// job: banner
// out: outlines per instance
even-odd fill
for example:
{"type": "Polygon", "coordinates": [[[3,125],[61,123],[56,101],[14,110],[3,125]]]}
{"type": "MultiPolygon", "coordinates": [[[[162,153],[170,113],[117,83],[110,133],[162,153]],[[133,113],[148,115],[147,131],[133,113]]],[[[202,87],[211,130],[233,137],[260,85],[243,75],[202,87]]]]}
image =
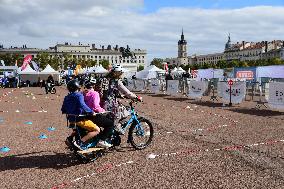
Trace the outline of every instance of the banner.
{"type": "Polygon", "coordinates": [[[151,92],[154,93],[159,93],[160,91],[160,86],[161,88],[160,81],[157,79],[152,79],[151,82],[151,92]]]}
{"type": "Polygon", "coordinates": [[[284,83],[276,82],[272,82],[274,83],[269,83],[269,90],[268,105],[272,108],[280,110],[284,110],[284,83]]]}
{"type": "Polygon", "coordinates": [[[282,65],[275,65],[271,66],[267,66],[257,67],[256,71],[257,73],[257,77],[260,78],[264,77],[271,78],[284,78],[284,66],[282,65]]]}
{"type": "Polygon", "coordinates": [[[145,86],[145,84],[144,80],[135,80],[135,89],[136,91],[140,91],[144,90],[145,86]]]}
{"type": "Polygon", "coordinates": [[[179,89],[179,81],[177,80],[167,80],[167,94],[170,95],[176,95],[178,93],[179,89]]]}
{"type": "Polygon", "coordinates": [[[21,71],[25,70],[27,66],[31,61],[32,60],[32,56],[31,55],[27,55],[24,59],[23,61],[23,65],[21,67],[21,71]]]}
{"type": "Polygon", "coordinates": [[[0,61],[3,67],[4,65],[5,67],[5,64],[3,60],[0,60],[0,61]]]}
{"type": "Polygon", "coordinates": [[[38,72],[39,70],[38,64],[36,62],[32,61],[31,62],[35,71],[38,72]]]}
{"type": "Polygon", "coordinates": [[[234,77],[236,78],[250,80],[255,81],[256,79],[256,67],[247,67],[243,68],[234,68],[234,77]]]}
{"type": "MultiPolygon", "coordinates": [[[[241,103],[245,97],[246,91],[246,82],[244,81],[234,81],[233,85],[231,87],[232,92],[231,93],[231,102],[235,104],[241,103]]],[[[230,100],[230,87],[227,82],[218,82],[218,86],[217,91],[218,89],[218,95],[222,98],[224,102],[229,102],[230,100]]]]}
{"type": "Polygon", "coordinates": [[[208,82],[206,81],[190,81],[189,83],[188,96],[192,98],[201,98],[206,90],[207,90],[208,86],[208,82]]]}

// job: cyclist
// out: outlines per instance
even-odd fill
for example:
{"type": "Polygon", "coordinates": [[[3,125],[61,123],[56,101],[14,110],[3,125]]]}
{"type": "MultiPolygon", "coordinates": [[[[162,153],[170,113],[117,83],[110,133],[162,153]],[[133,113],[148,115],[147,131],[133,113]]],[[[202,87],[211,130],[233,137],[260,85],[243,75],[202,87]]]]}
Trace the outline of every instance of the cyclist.
{"type": "Polygon", "coordinates": [[[122,134],[124,134],[123,129],[122,131],[121,126],[118,121],[127,116],[126,112],[127,112],[125,107],[118,102],[118,98],[120,94],[120,92],[127,97],[131,99],[136,99],[142,102],[142,98],[129,91],[123,84],[121,79],[123,72],[123,68],[119,65],[113,65],[112,69],[111,70],[107,76],[109,83],[107,93],[107,95],[104,100],[104,109],[108,111],[112,112],[112,117],[114,121],[118,131],[122,134]]]}
{"type": "Polygon", "coordinates": [[[46,93],[47,95],[48,93],[48,92],[52,84],[54,84],[54,80],[52,75],[49,75],[46,81],[45,89],[46,93]]]}
{"type": "MultiPolygon", "coordinates": [[[[77,117],[74,115],[79,115],[83,114],[88,115],[94,115],[94,111],[89,108],[85,103],[83,94],[80,91],[80,87],[79,82],[75,80],[71,80],[67,85],[67,90],[68,88],[69,94],[65,96],[61,110],[63,114],[72,114],[67,116],[67,120],[68,119],[70,123],[73,123],[82,128],[87,130],[89,132],[80,140],[82,141],[74,141],[73,143],[78,149],[83,150],[87,149],[87,141],[99,134],[100,130],[99,127],[90,120],[83,117],[77,117]]],[[[68,138],[67,136],[67,141],[72,142],[75,133],[73,132],[68,138]]]]}
{"type": "MultiPolygon", "coordinates": [[[[93,86],[96,84],[96,80],[94,79],[92,79],[84,84],[86,89],[83,93],[85,102],[88,106],[90,108],[95,112],[98,113],[102,113],[106,111],[100,106],[100,96],[98,92],[94,90],[93,86]]],[[[100,145],[109,147],[113,146],[105,140],[109,138],[110,138],[111,135],[114,128],[114,122],[105,115],[101,114],[99,114],[92,118],[91,119],[92,121],[100,127],[103,127],[104,129],[100,135],[100,137],[101,141],[99,143],[100,145]]]]}

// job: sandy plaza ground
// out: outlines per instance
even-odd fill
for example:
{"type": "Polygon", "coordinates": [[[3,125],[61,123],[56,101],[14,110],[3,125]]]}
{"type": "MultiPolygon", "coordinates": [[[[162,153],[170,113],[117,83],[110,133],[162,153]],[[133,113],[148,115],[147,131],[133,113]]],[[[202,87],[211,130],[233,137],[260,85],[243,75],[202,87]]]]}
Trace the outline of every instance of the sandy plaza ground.
{"type": "Polygon", "coordinates": [[[139,93],[143,98],[144,102],[136,105],[136,109],[139,115],[146,117],[153,123],[155,132],[153,143],[147,149],[139,151],[135,150],[126,142],[125,137],[120,148],[103,156],[94,162],[86,164],[80,164],[71,152],[66,148],[65,139],[71,131],[66,126],[66,119],[60,110],[64,96],[68,93],[64,87],[58,87],[55,95],[50,94],[46,95],[43,88],[0,89],[0,147],[6,146],[10,148],[9,152],[0,154],[0,188],[143,188],[284,188],[284,113],[267,109],[263,107],[259,110],[254,109],[256,102],[252,101],[247,101],[232,107],[222,107],[221,101],[213,102],[205,96],[202,100],[193,100],[183,96],[170,96],[162,94],[151,94],[139,93]],[[42,134],[46,135],[48,139],[39,139],[42,134]],[[49,126],[56,129],[52,131],[48,131],[49,126]]]}

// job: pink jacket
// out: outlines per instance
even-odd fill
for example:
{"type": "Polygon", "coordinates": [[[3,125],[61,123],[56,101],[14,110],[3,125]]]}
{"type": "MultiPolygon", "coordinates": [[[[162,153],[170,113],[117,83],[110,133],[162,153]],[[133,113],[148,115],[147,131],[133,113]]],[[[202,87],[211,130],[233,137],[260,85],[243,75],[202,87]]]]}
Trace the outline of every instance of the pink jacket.
{"type": "Polygon", "coordinates": [[[93,110],[93,111],[98,113],[106,111],[102,108],[101,109],[100,102],[100,97],[98,92],[93,90],[94,89],[89,89],[88,91],[83,93],[84,95],[84,99],[87,106],[93,110]]]}

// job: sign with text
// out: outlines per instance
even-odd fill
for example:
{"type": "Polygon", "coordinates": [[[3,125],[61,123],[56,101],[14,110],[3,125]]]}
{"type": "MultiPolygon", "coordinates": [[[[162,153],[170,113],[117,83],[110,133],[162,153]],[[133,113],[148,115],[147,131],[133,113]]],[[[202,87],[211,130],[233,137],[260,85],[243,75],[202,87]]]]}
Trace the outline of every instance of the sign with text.
{"type": "Polygon", "coordinates": [[[190,81],[189,83],[188,96],[192,98],[201,98],[206,90],[207,90],[208,86],[208,82],[206,81],[190,81]]]}
{"type": "MultiPolygon", "coordinates": [[[[246,91],[246,82],[244,81],[237,81],[236,83],[235,81],[231,87],[231,102],[235,104],[241,103],[245,97],[246,91]]],[[[230,85],[226,82],[218,82],[218,95],[222,98],[224,102],[229,102],[230,100],[230,85]]]]}
{"type": "Polygon", "coordinates": [[[160,86],[161,88],[160,83],[158,79],[152,79],[151,82],[151,92],[154,93],[159,93],[160,91],[160,86]]]}
{"type": "Polygon", "coordinates": [[[178,93],[179,89],[179,81],[177,80],[167,80],[167,94],[172,95],[176,95],[178,93]]]}
{"type": "Polygon", "coordinates": [[[274,108],[280,110],[284,110],[284,83],[276,82],[272,82],[274,83],[269,83],[269,90],[268,105],[272,108],[274,108]]]}

